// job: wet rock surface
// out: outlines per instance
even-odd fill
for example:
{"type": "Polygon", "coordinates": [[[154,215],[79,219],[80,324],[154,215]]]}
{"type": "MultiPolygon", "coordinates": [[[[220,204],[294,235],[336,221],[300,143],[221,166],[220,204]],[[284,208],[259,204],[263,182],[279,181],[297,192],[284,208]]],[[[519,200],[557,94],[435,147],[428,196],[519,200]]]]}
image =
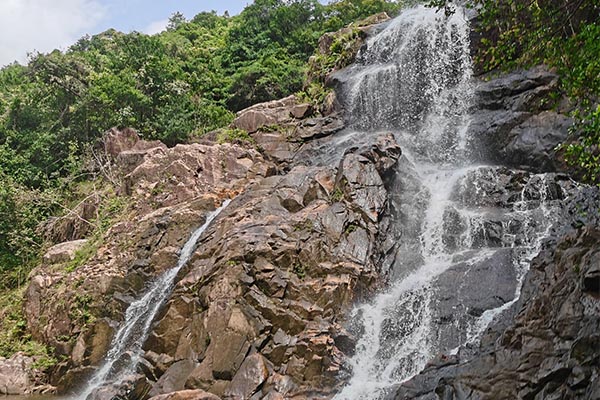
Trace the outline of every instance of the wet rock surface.
{"type": "Polygon", "coordinates": [[[567,116],[568,108],[557,106],[550,95],[554,93],[559,97],[557,75],[540,66],[527,71],[518,71],[498,77],[491,77],[479,83],[476,88],[476,109],[472,116],[472,122],[469,129],[471,140],[470,146],[476,159],[486,162],[492,162],[504,165],[543,172],[564,170],[564,163],[555,148],[567,138],[569,128],[573,121],[567,116]]]}
{"type": "MultiPolygon", "coordinates": [[[[390,399],[497,399],[512,398],[535,399],[594,399],[599,396],[600,380],[600,344],[598,336],[600,325],[600,292],[598,286],[598,278],[600,227],[596,222],[570,231],[558,238],[547,241],[540,253],[533,261],[523,287],[521,297],[503,317],[492,324],[482,337],[479,345],[463,349],[454,357],[442,356],[452,362],[432,365],[407,383],[402,384],[390,399]]],[[[597,197],[598,189],[593,189],[597,197]]]]}

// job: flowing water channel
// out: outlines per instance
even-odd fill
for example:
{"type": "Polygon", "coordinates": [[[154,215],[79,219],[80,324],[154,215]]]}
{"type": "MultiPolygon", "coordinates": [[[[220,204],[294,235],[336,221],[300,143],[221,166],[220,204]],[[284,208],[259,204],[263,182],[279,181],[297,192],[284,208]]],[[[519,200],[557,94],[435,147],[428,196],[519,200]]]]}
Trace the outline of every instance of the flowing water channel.
{"type": "Polygon", "coordinates": [[[181,250],[177,265],[164,273],[153,282],[142,297],[130,304],[126,312],[125,319],[122,325],[116,333],[112,341],[110,349],[103,363],[91,378],[86,386],[76,398],[84,400],[95,391],[100,390],[106,385],[118,385],[135,372],[142,355],[142,347],[148,336],[151,325],[160,309],[167,299],[173,289],[175,279],[182,267],[186,265],[195,249],[197,242],[201,236],[223,209],[229,204],[230,200],[226,200],[220,207],[208,214],[203,225],[194,231],[181,250]]]}
{"type": "Polygon", "coordinates": [[[368,41],[357,57],[357,63],[339,74],[340,92],[352,129],[342,133],[330,145],[330,153],[341,154],[344,148],[367,142],[382,131],[393,132],[403,151],[396,175],[390,208],[393,224],[391,235],[395,243],[386,260],[390,281],[389,287],[370,302],[356,307],[351,314],[351,327],[359,338],[355,354],[350,360],[351,377],[347,385],[335,398],[339,400],[381,399],[392,393],[395,386],[420,372],[437,353],[456,353],[462,346],[475,342],[494,317],[509,307],[518,298],[522,281],[531,259],[538,252],[541,239],[546,236],[552,224],[554,200],[551,194],[549,179],[544,175],[525,175],[501,167],[472,164],[469,158],[469,115],[474,96],[468,24],[464,11],[458,9],[451,17],[421,6],[404,12],[368,41]],[[510,182],[514,188],[497,195],[510,182]]]}

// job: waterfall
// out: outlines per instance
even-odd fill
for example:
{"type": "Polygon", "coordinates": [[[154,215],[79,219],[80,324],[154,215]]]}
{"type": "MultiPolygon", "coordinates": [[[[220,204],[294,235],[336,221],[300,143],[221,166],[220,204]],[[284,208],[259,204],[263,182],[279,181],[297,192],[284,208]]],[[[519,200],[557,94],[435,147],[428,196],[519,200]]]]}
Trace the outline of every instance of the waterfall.
{"type": "Polygon", "coordinates": [[[208,214],[203,225],[194,231],[181,250],[176,266],[166,271],[152,283],[144,295],[139,299],[131,303],[126,312],[124,321],[112,340],[110,349],[107,354],[103,363],[91,378],[88,384],[77,397],[82,400],[104,385],[109,384],[113,385],[121,383],[125,378],[135,372],[141,357],[142,347],[149,334],[150,327],[161,307],[165,303],[173,288],[175,280],[179,272],[187,263],[196,247],[197,241],[212,222],[231,201],[226,199],[220,207],[208,214]]]}
{"type": "Polygon", "coordinates": [[[340,135],[333,147],[348,147],[351,143],[363,142],[381,130],[392,131],[403,150],[391,199],[397,252],[391,263],[390,286],[368,303],[359,305],[351,313],[350,329],[358,336],[355,352],[349,361],[350,379],[336,399],[381,399],[392,392],[395,386],[419,373],[437,353],[456,353],[463,346],[474,343],[492,320],[516,301],[530,260],[539,250],[541,239],[547,235],[553,220],[553,200],[548,193],[548,178],[543,175],[535,175],[522,185],[520,198],[495,203],[490,200],[510,170],[470,163],[468,152],[469,112],[474,94],[470,55],[469,28],[464,11],[459,9],[451,16],[420,6],[405,11],[369,40],[361,50],[354,65],[339,74],[340,91],[352,130],[340,135]],[[484,273],[489,273],[506,283],[504,292],[496,295],[492,287],[475,294],[471,287],[483,285],[484,273]],[[533,191],[539,194],[535,199],[527,194],[533,191]]]}

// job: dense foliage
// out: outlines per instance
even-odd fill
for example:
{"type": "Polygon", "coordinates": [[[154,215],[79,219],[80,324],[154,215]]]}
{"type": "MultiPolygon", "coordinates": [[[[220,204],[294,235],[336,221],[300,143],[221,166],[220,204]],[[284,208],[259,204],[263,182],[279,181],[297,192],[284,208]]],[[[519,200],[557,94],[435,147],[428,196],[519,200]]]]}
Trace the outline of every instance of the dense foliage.
{"type": "Polygon", "coordinates": [[[171,17],[166,32],[151,36],[135,32],[126,34],[112,30],[93,36],[85,36],[66,51],[31,55],[28,65],[10,65],[0,69],[0,286],[14,287],[25,278],[28,268],[35,263],[43,243],[37,225],[50,215],[59,213],[68,208],[78,183],[92,178],[81,165],[87,161],[86,154],[106,130],[114,126],[134,126],[144,139],[158,139],[171,146],[229,124],[235,112],[254,103],[286,96],[302,88],[308,58],[314,52],[318,39],[324,32],[338,29],[355,20],[384,10],[393,15],[402,5],[402,0],[338,0],[324,6],[316,0],[257,0],[236,16],[218,15],[214,12],[202,12],[188,21],[178,12],[171,17]]]}

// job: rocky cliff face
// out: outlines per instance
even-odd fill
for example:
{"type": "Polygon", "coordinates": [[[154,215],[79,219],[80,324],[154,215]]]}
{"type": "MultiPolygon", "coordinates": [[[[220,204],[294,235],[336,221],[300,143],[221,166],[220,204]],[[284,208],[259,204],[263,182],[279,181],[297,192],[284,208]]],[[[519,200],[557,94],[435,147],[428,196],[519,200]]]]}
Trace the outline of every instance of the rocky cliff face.
{"type": "MultiPolygon", "coordinates": [[[[457,354],[440,353],[421,373],[401,385],[386,398],[398,399],[594,399],[600,396],[600,375],[598,331],[600,324],[599,251],[600,193],[598,188],[572,187],[567,175],[557,174],[554,178],[558,185],[559,201],[567,203],[557,225],[532,263],[524,282],[519,300],[493,322],[482,336],[480,342],[461,348],[457,354]]],[[[564,101],[551,107],[546,103],[548,93],[556,89],[556,76],[542,67],[521,71],[479,83],[478,100],[471,129],[471,148],[486,150],[476,152],[480,160],[533,171],[557,171],[565,168],[555,149],[566,138],[570,120],[564,113],[568,108],[564,101]]],[[[492,201],[511,186],[507,184],[492,190],[485,198],[492,201]]],[[[470,293],[478,293],[477,287],[470,293]]]]}
{"type": "Polygon", "coordinates": [[[577,399],[594,399],[600,396],[600,376],[599,372],[600,346],[598,331],[600,327],[599,269],[600,263],[598,248],[600,233],[597,225],[589,225],[570,232],[559,239],[547,242],[545,247],[533,262],[520,299],[511,312],[491,327],[481,339],[481,344],[478,348],[465,349],[455,356],[441,355],[430,363],[426,370],[397,389],[394,399],[577,399]]]}
{"type": "Polygon", "coordinates": [[[58,244],[50,250],[43,264],[32,273],[25,304],[28,327],[36,339],[55,347],[59,355],[66,357],[51,377],[60,392],[75,390],[84,383],[105,355],[128,304],[144,291],[145,283],[176,263],[178,250],[194,228],[202,224],[205,214],[227,198],[235,199],[199,240],[197,251],[179,276],[177,286],[155,323],[145,346],[145,359],[138,372],[120,387],[97,392],[95,398],[105,398],[126,389],[140,397],[161,395],[185,389],[200,389],[225,398],[326,398],[336,386],[344,355],[352,352],[352,340],[343,327],[343,317],[351,304],[373,290],[381,282],[373,260],[378,251],[378,240],[385,232],[378,224],[385,210],[388,194],[385,180],[402,152],[391,136],[383,134],[372,146],[352,149],[342,156],[338,166],[307,166],[292,157],[300,147],[306,148],[314,137],[322,138],[342,128],[340,117],[308,118],[310,107],[292,98],[242,111],[235,123],[251,131],[262,152],[236,145],[189,145],[170,148],[140,143],[114,151],[114,158],[125,175],[119,191],[128,204],[123,218],[109,229],[92,258],[72,271],[72,263],[86,240],[58,244]]]}
{"type": "MultiPolygon", "coordinates": [[[[60,392],[76,391],[101,363],[129,304],[143,293],[147,282],[176,264],[179,250],[192,231],[225,199],[234,199],[201,237],[194,255],[178,276],[176,287],[152,326],[138,370],[118,387],[106,387],[93,395],[98,399],[113,397],[171,399],[329,399],[343,383],[346,359],[353,354],[357,332],[349,333],[346,317],[351,306],[385,285],[387,259],[409,249],[388,239],[403,236],[390,232],[391,197],[402,203],[394,176],[402,175],[401,150],[390,133],[376,134],[368,145],[354,145],[339,154],[324,154],[335,149],[333,135],[345,128],[342,110],[328,107],[327,116],[313,115],[313,107],[293,96],[240,111],[233,125],[249,132],[255,143],[247,146],[210,143],[171,147],[141,141],[129,132],[113,132],[107,150],[118,167],[119,197],[126,205],[119,221],[106,232],[95,249],[81,239],[90,233],[77,222],[52,226],[49,236],[60,242],[31,275],[25,306],[29,332],[38,340],[53,346],[64,359],[49,377],[60,392]],[[90,258],[74,264],[83,248],[92,253],[90,258]]],[[[557,231],[553,241],[548,242],[527,276],[521,299],[483,337],[480,346],[469,346],[454,356],[440,355],[421,374],[399,387],[392,398],[598,398],[599,301],[598,240],[598,191],[591,189],[573,202],[563,220],[578,229],[557,231]]],[[[459,193],[470,206],[503,208],[525,193],[533,207],[539,203],[540,182],[529,171],[555,171],[563,167],[554,147],[564,139],[569,120],[563,113],[568,106],[554,107],[543,100],[556,89],[556,75],[541,68],[479,82],[470,146],[479,160],[521,168],[489,167],[489,173],[495,177],[481,203],[473,204],[473,192],[459,193]]],[[[489,308],[489,304],[506,302],[476,284],[486,280],[497,286],[497,293],[514,293],[514,279],[507,279],[502,268],[491,272],[481,264],[477,281],[462,287],[460,297],[469,299],[469,307],[489,308]]],[[[548,174],[551,201],[562,201],[575,187],[565,174],[548,174]]],[[[455,330],[453,293],[440,293],[436,319],[446,323],[448,332],[455,330]]],[[[489,220],[476,239],[492,245],[504,235],[502,221],[489,220]]],[[[460,282],[461,266],[447,271],[439,280],[460,282]]]]}

